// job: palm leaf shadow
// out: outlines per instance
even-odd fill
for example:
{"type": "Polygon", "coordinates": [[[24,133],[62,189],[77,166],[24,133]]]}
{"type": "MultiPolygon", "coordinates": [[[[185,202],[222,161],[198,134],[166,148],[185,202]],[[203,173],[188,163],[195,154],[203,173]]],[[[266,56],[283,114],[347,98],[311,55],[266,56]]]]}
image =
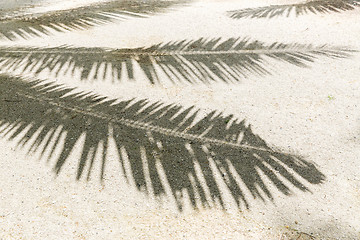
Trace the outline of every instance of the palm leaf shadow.
{"type": "Polygon", "coordinates": [[[109,139],[113,137],[120,154],[120,163],[128,179],[133,179],[139,191],[152,192],[156,196],[171,194],[176,200],[177,206],[181,210],[183,206],[183,198],[181,194],[186,191],[193,207],[211,207],[213,202],[218,202],[224,208],[222,191],[215,176],[217,172],[240,208],[250,206],[249,197],[260,198],[264,201],[273,199],[273,194],[268,185],[273,185],[280,192],[288,196],[292,193],[291,188],[310,191],[303,183],[320,184],[324,179],[324,175],[312,164],[297,156],[273,149],[262,139],[253,133],[250,126],[232,117],[213,112],[196,122],[197,111],[192,108],[185,109],[175,105],[165,105],[159,102],[151,103],[146,100],[116,101],[89,93],[73,93],[71,89],[51,83],[36,81],[27,82],[20,78],[0,75],[0,110],[1,134],[11,140],[19,137],[18,145],[28,145],[31,152],[41,152],[42,157],[50,159],[59,145],[61,135],[65,139],[60,153],[56,158],[55,172],[59,174],[79,138],[85,134],[84,143],[78,165],[77,180],[86,174],[88,179],[92,171],[96,153],[101,150],[101,179],[106,167],[109,139]],[[166,186],[170,186],[170,193],[166,191],[166,186]],[[131,171],[125,169],[129,164],[131,171]]]}
{"type": "Polygon", "coordinates": [[[293,13],[298,16],[310,13],[317,14],[323,14],[335,12],[341,12],[346,11],[353,10],[360,5],[360,0],[315,0],[313,1],[308,1],[303,3],[282,5],[272,5],[263,7],[253,8],[248,8],[230,11],[228,11],[228,15],[232,18],[236,19],[247,18],[272,18],[285,15],[288,17],[293,13]]]}
{"type": "Polygon", "coordinates": [[[10,40],[16,40],[18,37],[26,39],[30,37],[35,37],[43,35],[41,34],[50,35],[51,33],[50,29],[60,32],[86,29],[94,26],[111,22],[117,19],[125,19],[131,17],[145,17],[152,13],[161,12],[168,8],[178,5],[184,4],[186,0],[152,0],[139,2],[135,0],[113,0],[108,2],[98,3],[67,10],[52,11],[44,13],[20,15],[21,16],[10,16],[0,18],[0,39],[4,38],[10,40]]]}
{"type": "Polygon", "coordinates": [[[302,67],[306,67],[317,58],[321,56],[333,58],[347,58],[352,51],[341,47],[331,47],[326,45],[318,46],[299,44],[286,44],[276,42],[268,45],[259,41],[252,41],[248,39],[232,38],[223,41],[219,38],[209,40],[201,38],[191,41],[170,42],[156,45],[146,48],[123,49],[77,48],[66,46],[51,48],[19,47],[0,47],[0,70],[19,69],[23,72],[29,70],[37,75],[47,69],[57,76],[62,70],[73,73],[80,69],[82,79],[88,79],[92,74],[95,79],[104,79],[107,74],[111,74],[113,79],[121,80],[122,76],[126,74],[128,79],[134,79],[135,62],[140,67],[148,80],[153,84],[160,82],[159,73],[165,74],[167,78],[174,82],[186,81],[191,83],[200,82],[208,83],[213,81],[236,82],[253,74],[262,76],[271,73],[267,66],[270,59],[302,67]]]}

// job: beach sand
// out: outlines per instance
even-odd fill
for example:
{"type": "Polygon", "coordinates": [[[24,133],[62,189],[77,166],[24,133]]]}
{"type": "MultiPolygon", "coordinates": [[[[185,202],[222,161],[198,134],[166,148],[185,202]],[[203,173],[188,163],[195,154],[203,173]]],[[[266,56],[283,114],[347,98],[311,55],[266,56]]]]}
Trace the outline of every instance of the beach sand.
{"type": "MultiPolygon", "coordinates": [[[[252,131],[271,145],[282,151],[301,155],[307,161],[313,163],[326,178],[321,184],[304,183],[310,192],[303,192],[289,184],[292,195],[286,196],[269,183],[273,200],[254,199],[247,191],[249,208],[236,206],[230,192],[219,183],[225,203],[225,210],[216,204],[206,209],[194,209],[185,197],[183,211],[179,212],[171,193],[156,197],[137,190],[132,182],[126,184],[119,162],[119,153],[111,142],[107,157],[108,161],[103,184],[99,179],[100,161],[97,157],[91,179],[76,181],[76,172],[83,138],[77,143],[79,147],[73,152],[58,177],[52,170],[53,160],[39,159],[40,153],[27,154],[27,146],[21,148],[17,144],[19,138],[9,141],[5,138],[0,138],[0,170],[0,239],[275,239],[360,239],[360,113],[359,109],[360,97],[360,54],[354,51],[349,58],[335,59],[320,56],[306,68],[272,60],[268,60],[272,73],[264,76],[250,76],[235,83],[216,82],[209,84],[172,83],[164,75],[160,84],[151,85],[141,70],[136,69],[136,81],[126,80],[113,83],[110,78],[103,81],[81,81],[79,73],[55,76],[45,71],[36,78],[52,80],[85,91],[89,91],[120,100],[147,99],[151,102],[175,103],[185,107],[195,106],[199,111],[199,116],[203,116],[215,110],[242,119],[252,126],[252,131]]],[[[243,37],[268,43],[278,42],[336,46],[343,46],[349,49],[360,50],[360,8],[346,12],[326,14],[312,14],[296,17],[279,17],[271,19],[231,19],[225,13],[229,10],[273,4],[282,4],[296,1],[229,1],[200,1],[146,18],[131,18],[125,21],[118,21],[86,30],[61,33],[26,40],[10,41],[4,40],[0,42],[2,46],[21,46],[26,45],[44,47],[67,45],[82,47],[135,48],[171,41],[220,38],[225,39],[243,37]]],[[[15,69],[11,74],[32,77],[33,71],[23,72],[15,69]]],[[[25,112],[30,109],[18,109],[25,112]]]]}

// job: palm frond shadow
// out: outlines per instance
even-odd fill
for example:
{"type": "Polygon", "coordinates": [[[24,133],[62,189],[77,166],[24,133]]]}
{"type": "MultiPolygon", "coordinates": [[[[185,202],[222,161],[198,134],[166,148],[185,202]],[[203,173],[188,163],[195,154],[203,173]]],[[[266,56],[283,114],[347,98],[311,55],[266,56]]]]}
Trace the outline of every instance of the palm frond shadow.
{"type": "Polygon", "coordinates": [[[295,16],[305,15],[310,13],[317,14],[325,14],[335,12],[341,12],[346,11],[353,10],[360,5],[360,0],[316,0],[314,1],[308,1],[303,3],[282,5],[272,5],[263,7],[253,8],[248,8],[230,11],[228,11],[228,15],[232,18],[236,19],[247,18],[272,18],[280,16],[285,16],[289,17],[291,14],[295,14],[295,16]]]}
{"type": "Polygon", "coordinates": [[[318,57],[343,58],[349,56],[352,50],[340,47],[333,47],[325,45],[318,46],[299,44],[286,44],[276,42],[268,45],[259,41],[252,41],[248,39],[232,38],[223,41],[219,38],[209,40],[201,38],[197,40],[189,41],[170,42],[156,45],[146,48],[123,49],[77,48],[66,46],[51,48],[19,47],[0,47],[0,70],[19,69],[24,72],[28,70],[37,75],[47,69],[57,76],[62,70],[73,73],[80,69],[82,79],[88,79],[92,76],[96,79],[104,79],[107,74],[112,74],[111,79],[120,80],[126,74],[127,79],[134,79],[134,68],[139,66],[148,80],[153,84],[160,82],[159,74],[164,74],[171,82],[180,82],[185,81],[190,83],[203,82],[208,83],[213,81],[236,82],[253,74],[262,76],[270,73],[268,60],[272,59],[301,67],[306,67],[318,57]]]}
{"type": "Polygon", "coordinates": [[[132,17],[145,17],[152,13],[161,12],[171,7],[175,7],[177,5],[185,4],[185,0],[153,0],[140,2],[135,0],[112,0],[112,1],[94,4],[67,10],[62,10],[36,14],[29,14],[22,16],[12,16],[0,18],[0,39],[4,38],[10,40],[15,40],[20,37],[26,39],[30,37],[35,37],[40,36],[43,34],[48,35],[52,33],[49,29],[61,32],[86,29],[94,26],[111,22],[115,20],[124,19],[132,17]]]}
{"type": "Polygon", "coordinates": [[[53,157],[54,149],[58,147],[62,135],[65,140],[56,159],[55,171],[58,175],[80,137],[85,135],[84,145],[81,150],[82,154],[78,161],[77,180],[86,174],[88,179],[92,171],[97,152],[101,150],[101,179],[106,167],[109,139],[113,137],[120,154],[120,163],[129,181],[133,179],[139,191],[152,192],[154,196],[171,195],[176,199],[177,206],[181,210],[184,204],[182,194],[185,190],[189,196],[192,207],[211,207],[214,201],[224,207],[223,190],[218,183],[217,172],[240,208],[250,207],[249,197],[260,198],[264,201],[273,200],[273,193],[270,189],[270,184],[283,194],[288,195],[292,194],[292,188],[309,191],[304,183],[319,184],[324,180],[324,176],[314,165],[295,155],[284,153],[272,148],[262,139],[253,133],[250,126],[232,117],[213,112],[198,121],[194,121],[198,113],[192,108],[183,109],[179,106],[163,104],[159,102],[151,103],[146,100],[134,100],[117,102],[89,93],[72,93],[72,89],[50,83],[35,81],[27,82],[20,78],[0,75],[0,110],[1,134],[11,140],[19,137],[18,145],[28,145],[31,152],[41,152],[42,157],[49,159],[53,157]],[[165,189],[169,186],[170,192],[165,189]]]}

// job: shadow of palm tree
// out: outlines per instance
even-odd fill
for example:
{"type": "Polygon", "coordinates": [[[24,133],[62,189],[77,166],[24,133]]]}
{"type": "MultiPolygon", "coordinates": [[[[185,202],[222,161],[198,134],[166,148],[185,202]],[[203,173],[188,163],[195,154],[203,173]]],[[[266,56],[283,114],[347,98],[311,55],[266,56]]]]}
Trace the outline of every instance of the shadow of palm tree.
{"type": "Polygon", "coordinates": [[[51,33],[50,29],[60,32],[75,30],[80,30],[106,23],[112,22],[117,19],[125,19],[131,17],[145,17],[156,12],[161,12],[171,7],[185,4],[185,0],[152,0],[139,2],[135,0],[113,0],[107,2],[97,3],[67,10],[52,11],[43,13],[19,15],[10,15],[0,14],[0,39],[4,38],[10,40],[15,40],[19,38],[25,38],[40,36],[43,34],[50,35],[51,33]]]}
{"type": "Polygon", "coordinates": [[[134,182],[138,190],[148,192],[156,196],[171,195],[175,200],[180,211],[184,206],[182,193],[187,191],[192,207],[211,207],[213,202],[217,202],[224,208],[223,190],[218,181],[223,182],[240,209],[250,207],[249,198],[260,198],[264,201],[274,199],[270,184],[280,192],[290,196],[292,188],[309,191],[304,183],[319,184],[324,181],[324,175],[312,164],[297,156],[279,151],[271,147],[262,139],[251,131],[251,127],[231,116],[224,116],[220,113],[212,112],[199,120],[195,120],[198,113],[193,107],[185,109],[175,105],[166,105],[159,102],[154,103],[144,100],[116,101],[90,93],[76,93],[71,89],[52,83],[37,81],[25,81],[20,78],[0,75],[0,110],[1,134],[10,140],[17,139],[19,145],[29,145],[29,152],[41,152],[41,156],[48,159],[52,158],[56,148],[60,148],[60,154],[56,156],[55,171],[58,175],[81,136],[86,136],[78,161],[77,180],[86,174],[89,179],[97,154],[101,150],[101,179],[106,167],[109,139],[114,140],[120,155],[119,160],[127,179],[134,182]],[[60,147],[61,137],[65,143],[60,147]]]}
{"type": "Polygon", "coordinates": [[[293,12],[297,16],[303,15],[311,13],[316,14],[323,14],[335,12],[341,12],[346,11],[353,10],[360,5],[360,0],[314,0],[302,3],[281,5],[272,5],[263,7],[253,8],[248,8],[230,11],[228,11],[228,15],[232,18],[236,19],[247,18],[272,18],[286,15],[288,18],[293,12]]]}
{"type": "Polygon", "coordinates": [[[306,67],[317,58],[321,56],[335,58],[341,58],[348,57],[352,50],[340,47],[331,47],[326,45],[318,46],[299,44],[286,44],[276,42],[268,45],[259,41],[251,41],[247,39],[231,38],[223,41],[219,38],[209,40],[201,38],[197,40],[189,41],[170,42],[156,45],[146,48],[121,49],[86,48],[82,47],[78,48],[66,46],[51,48],[19,47],[0,47],[0,68],[4,70],[15,69],[24,71],[29,70],[37,75],[46,69],[57,75],[63,70],[74,73],[75,70],[80,70],[82,79],[87,79],[92,75],[97,79],[104,79],[107,74],[111,74],[113,79],[119,79],[126,74],[128,79],[134,79],[135,63],[140,67],[147,78],[153,84],[160,82],[158,75],[162,73],[166,75],[168,79],[174,82],[186,81],[191,83],[200,82],[208,83],[213,81],[236,82],[243,78],[253,74],[262,76],[271,73],[266,65],[269,65],[267,60],[275,60],[302,67],[306,67]]]}

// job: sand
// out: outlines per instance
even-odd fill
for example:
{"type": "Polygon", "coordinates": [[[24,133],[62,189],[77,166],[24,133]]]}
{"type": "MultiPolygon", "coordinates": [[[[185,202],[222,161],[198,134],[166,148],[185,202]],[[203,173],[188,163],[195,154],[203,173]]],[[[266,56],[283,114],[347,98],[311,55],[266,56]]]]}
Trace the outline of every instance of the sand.
{"type": "MultiPolygon", "coordinates": [[[[311,192],[304,192],[290,186],[292,196],[286,196],[272,187],[273,201],[254,199],[249,195],[249,209],[236,207],[229,191],[220,187],[225,198],[226,211],[216,206],[195,210],[189,204],[185,204],[184,211],[179,212],[171,195],[164,195],[161,200],[137,190],[134,186],[125,182],[119,164],[119,154],[112,145],[109,151],[107,168],[104,183],[100,184],[96,166],[91,180],[75,181],[79,148],[73,152],[70,159],[57,178],[52,170],[53,164],[45,159],[38,161],[40,153],[27,154],[26,148],[17,147],[17,139],[11,141],[1,138],[0,167],[0,239],[285,239],[360,239],[360,181],[358,172],[360,168],[360,117],[359,112],[360,88],[360,54],[354,51],[349,58],[341,59],[318,58],[306,68],[294,66],[283,62],[269,61],[273,73],[265,76],[251,76],[236,83],[189,84],[183,83],[175,84],[165,78],[161,84],[151,85],[141,71],[137,70],[137,80],[113,83],[108,79],[104,81],[81,81],[79,74],[55,76],[46,72],[40,74],[37,78],[54,80],[67,86],[123,100],[135,98],[179,104],[184,107],[196,106],[202,116],[214,110],[243,119],[252,126],[252,130],[268,143],[284,151],[298,154],[314,164],[326,177],[322,184],[305,184],[311,192]]],[[[185,39],[247,37],[268,43],[277,42],[293,42],[318,45],[343,46],[356,50],[360,50],[360,9],[341,13],[306,15],[298,17],[266,19],[230,19],[224,13],[228,10],[272,4],[282,4],[295,1],[229,1],[202,1],[145,19],[136,18],[96,27],[87,30],[62,33],[26,40],[0,42],[2,46],[20,46],[27,45],[43,47],[66,45],[91,47],[128,48],[148,46],[158,43],[185,39]]],[[[32,77],[34,72],[14,70],[10,74],[32,77]]]]}

